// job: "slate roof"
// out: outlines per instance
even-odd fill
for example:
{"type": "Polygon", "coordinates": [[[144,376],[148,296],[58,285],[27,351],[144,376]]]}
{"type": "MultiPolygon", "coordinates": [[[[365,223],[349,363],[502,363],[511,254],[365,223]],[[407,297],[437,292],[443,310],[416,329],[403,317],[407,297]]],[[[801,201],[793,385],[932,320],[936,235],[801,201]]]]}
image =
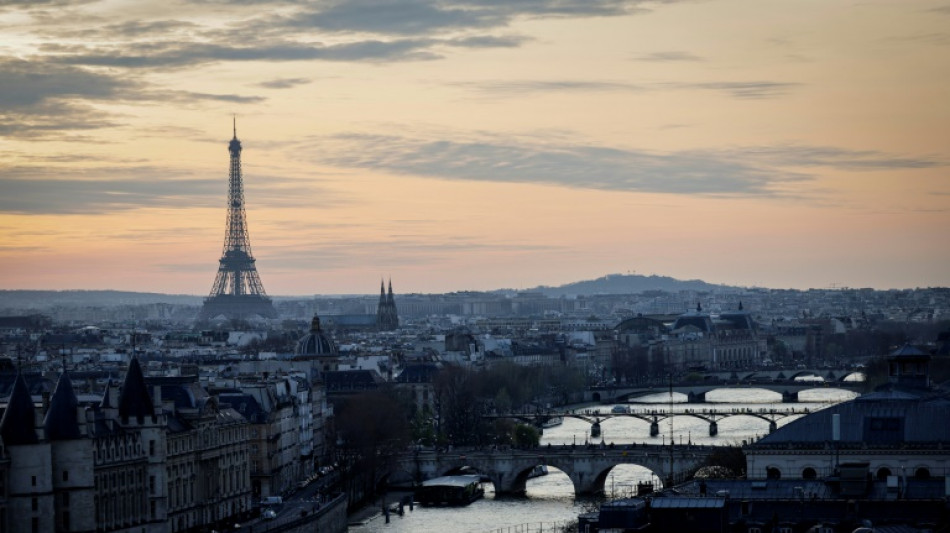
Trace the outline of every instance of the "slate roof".
{"type": "Polygon", "coordinates": [[[35,407],[22,374],[18,373],[16,376],[10,398],[0,423],[0,435],[5,445],[25,445],[38,443],[38,439],[35,429],[35,407]]]}
{"type": "Polygon", "coordinates": [[[395,381],[401,383],[431,383],[439,370],[438,366],[432,363],[423,363],[421,364],[414,364],[406,366],[400,374],[396,377],[395,381]]]}
{"type": "Polygon", "coordinates": [[[871,448],[941,442],[950,444],[950,399],[946,395],[925,397],[908,392],[892,390],[873,393],[820,410],[787,424],[753,444],[750,448],[809,443],[816,444],[828,442],[832,439],[832,415],[840,414],[841,443],[867,446],[871,448]]]}
{"type": "Polygon", "coordinates": [[[217,395],[219,403],[222,407],[228,406],[248,420],[251,423],[258,424],[266,422],[268,414],[253,395],[241,392],[222,392],[217,395]]]}
{"type": "Polygon", "coordinates": [[[44,422],[46,437],[49,441],[81,439],[81,434],[77,414],[78,400],[73,388],[68,372],[63,372],[52,395],[44,422]]]}
{"type": "Polygon", "coordinates": [[[327,391],[348,391],[369,390],[376,389],[383,380],[375,370],[352,370],[350,371],[330,371],[324,373],[324,382],[327,391]]]}
{"type": "Polygon", "coordinates": [[[154,417],[155,413],[151,398],[149,394],[141,368],[137,358],[133,356],[119,396],[118,405],[119,414],[123,421],[133,417],[137,419],[138,423],[142,423],[146,415],[154,417]]]}

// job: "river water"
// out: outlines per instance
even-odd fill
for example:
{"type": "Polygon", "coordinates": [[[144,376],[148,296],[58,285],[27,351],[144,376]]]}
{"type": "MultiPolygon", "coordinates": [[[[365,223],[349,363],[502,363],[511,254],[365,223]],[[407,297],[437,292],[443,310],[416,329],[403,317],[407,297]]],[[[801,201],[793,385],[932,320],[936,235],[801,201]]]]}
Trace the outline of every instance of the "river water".
{"type": "MultiPolygon", "coordinates": [[[[557,527],[576,520],[578,514],[594,509],[599,501],[587,498],[575,498],[573,485],[566,474],[550,466],[548,475],[529,480],[524,497],[495,496],[491,483],[485,485],[486,497],[464,507],[417,507],[403,516],[391,515],[388,525],[382,517],[377,517],[359,526],[350,526],[349,531],[355,533],[409,533],[462,532],[533,533],[539,531],[556,531],[557,527]]],[[[718,435],[710,438],[708,422],[684,414],[660,422],[660,436],[649,436],[649,423],[633,417],[617,417],[601,421],[602,435],[592,441],[619,444],[639,443],[662,444],[668,442],[672,423],[672,433],[677,442],[700,444],[726,445],[752,441],[768,434],[768,422],[753,416],[731,416],[718,421],[718,435]]],[[[734,389],[724,388],[707,393],[705,404],[687,404],[685,395],[673,393],[674,412],[684,409],[706,410],[715,409],[719,412],[772,410],[781,411],[789,409],[814,411],[856,397],[856,392],[840,389],[820,387],[799,392],[799,403],[783,404],[780,394],[763,389],[738,388],[734,389]]],[[[663,485],[649,469],[635,465],[618,465],[609,474],[604,487],[608,497],[621,497],[635,494],[637,482],[650,482],[659,487],[663,485]]],[[[544,430],[540,444],[582,444],[590,440],[590,422],[567,417],[561,425],[544,430]]],[[[638,403],[624,404],[626,408],[643,412],[650,409],[669,410],[670,394],[664,392],[636,399],[638,403]]],[[[615,405],[599,405],[575,410],[609,413],[615,405]]],[[[779,428],[801,415],[780,418],[777,422],[779,428]]]]}

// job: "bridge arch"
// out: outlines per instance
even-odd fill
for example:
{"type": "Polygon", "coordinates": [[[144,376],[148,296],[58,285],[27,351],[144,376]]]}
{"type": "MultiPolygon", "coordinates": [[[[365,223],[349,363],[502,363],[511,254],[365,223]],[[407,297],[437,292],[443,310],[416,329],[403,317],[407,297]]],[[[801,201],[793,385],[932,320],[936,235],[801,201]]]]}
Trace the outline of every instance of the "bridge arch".
{"type": "Polygon", "coordinates": [[[596,494],[604,494],[612,498],[636,496],[639,483],[649,483],[655,491],[663,488],[663,472],[658,472],[644,465],[637,463],[620,463],[604,469],[595,476],[591,486],[592,491],[596,494]]]}

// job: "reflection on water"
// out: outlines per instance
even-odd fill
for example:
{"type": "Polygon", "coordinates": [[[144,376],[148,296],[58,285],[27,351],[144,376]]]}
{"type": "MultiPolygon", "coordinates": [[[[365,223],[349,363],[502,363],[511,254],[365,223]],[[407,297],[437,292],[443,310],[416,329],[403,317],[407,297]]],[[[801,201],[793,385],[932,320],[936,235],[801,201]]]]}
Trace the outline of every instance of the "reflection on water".
{"type": "MultiPolygon", "coordinates": [[[[393,515],[389,524],[380,516],[361,526],[351,527],[350,531],[358,533],[498,532],[531,524],[535,532],[539,523],[548,530],[555,525],[576,520],[578,514],[595,508],[599,500],[575,497],[573,484],[566,474],[549,465],[549,475],[528,480],[526,494],[521,497],[502,496],[496,498],[492,484],[486,484],[486,497],[464,507],[418,507],[401,517],[393,515]]],[[[708,423],[700,418],[688,415],[678,415],[660,422],[660,436],[649,437],[649,421],[627,416],[601,420],[603,442],[616,444],[639,443],[664,444],[668,442],[671,428],[677,443],[728,445],[760,437],[768,433],[768,421],[748,415],[729,416],[718,421],[719,435],[709,437],[708,423]]],[[[716,403],[686,404],[674,394],[675,411],[689,409],[698,411],[715,409],[719,412],[802,409],[816,410],[858,396],[851,391],[822,387],[799,392],[800,403],[782,404],[780,395],[764,389],[720,389],[706,394],[716,399],[716,403]]],[[[606,478],[604,490],[609,497],[622,497],[635,494],[638,484],[651,482],[661,488],[660,480],[648,469],[637,465],[623,464],[613,468],[606,478]]],[[[540,444],[583,444],[589,441],[590,422],[566,416],[561,425],[544,430],[540,444]]],[[[668,393],[658,393],[654,405],[625,405],[635,411],[666,410],[669,399],[668,393]]],[[[577,409],[578,413],[591,413],[589,418],[610,412],[614,404],[577,409]]],[[[781,426],[800,416],[779,418],[776,423],[781,426]]],[[[600,444],[601,437],[593,440],[600,444]]]]}

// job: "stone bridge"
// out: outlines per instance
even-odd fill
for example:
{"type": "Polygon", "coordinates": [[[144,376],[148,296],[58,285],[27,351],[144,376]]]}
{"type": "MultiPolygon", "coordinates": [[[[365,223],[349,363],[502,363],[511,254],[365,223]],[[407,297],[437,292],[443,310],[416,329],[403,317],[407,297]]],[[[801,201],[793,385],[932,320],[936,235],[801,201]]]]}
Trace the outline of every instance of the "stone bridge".
{"type": "Polygon", "coordinates": [[[725,410],[713,408],[703,409],[690,408],[668,409],[653,407],[659,404],[650,404],[650,407],[626,406],[624,412],[603,412],[596,410],[548,411],[536,414],[504,413],[484,415],[485,418],[504,418],[520,420],[541,427],[546,421],[556,418],[575,418],[591,424],[598,424],[605,419],[623,417],[640,419],[650,424],[650,436],[658,436],[660,422],[674,416],[685,416],[697,418],[709,423],[709,436],[718,436],[718,421],[725,418],[737,416],[745,416],[757,418],[768,422],[770,434],[778,428],[778,420],[786,417],[806,415],[810,413],[810,409],[797,409],[791,408],[781,409],[753,408],[725,410]]]}
{"type": "MultiPolygon", "coordinates": [[[[673,387],[673,391],[686,395],[689,403],[705,403],[707,392],[719,389],[732,389],[741,388],[769,390],[781,394],[783,403],[795,403],[799,402],[798,395],[800,391],[828,387],[854,390],[862,388],[863,382],[837,382],[833,384],[795,383],[743,382],[733,384],[702,384],[678,385],[673,387]]],[[[636,402],[636,398],[650,395],[667,393],[670,388],[661,386],[653,387],[632,386],[624,387],[597,387],[585,391],[584,400],[590,402],[615,403],[636,402]]]]}
{"type": "Polygon", "coordinates": [[[523,493],[530,474],[535,467],[542,465],[556,468],[564,472],[572,481],[576,494],[594,494],[604,490],[604,484],[611,469],[621,464],[639,465],[649,469],[662,479],[667,480],[672,475],[675,482],[683,481],[700,467],[717,448],[712,446],[669,446],[641,445],[637,446],[544,446],[529,450],[481,450],[446,452],[422,451],[407,454],[396,461],[388,477],[389,482],[408,481],[418,482],[445,475],[468,471],[474,471],[491,480],[497,494],[523,493]]]}

